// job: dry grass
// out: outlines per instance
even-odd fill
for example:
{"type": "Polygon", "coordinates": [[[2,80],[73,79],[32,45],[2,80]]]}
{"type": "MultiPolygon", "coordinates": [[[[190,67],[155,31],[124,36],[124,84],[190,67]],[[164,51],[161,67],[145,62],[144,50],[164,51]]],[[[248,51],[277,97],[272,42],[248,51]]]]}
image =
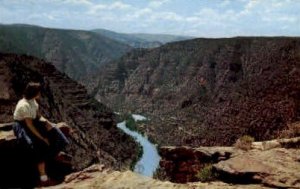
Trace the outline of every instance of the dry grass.
{"type": "Polygon", "coordinates": [[[244,150],[250,150],[251,148],[252,143],[254,142],[254,138],[248,135],[246,135],[242,136],[242,137],[238,139],[234,145],[237,148],[244,150]]]}
{"type": "Polygon", "coordinates": [[[215,180],[216,177],[218,177],[218,174],[213,171],[213,167],[212,164],[206,164],[196,175],[196,177],[200,180],[198,181],[205,182],[209,182],[215,180]]]}

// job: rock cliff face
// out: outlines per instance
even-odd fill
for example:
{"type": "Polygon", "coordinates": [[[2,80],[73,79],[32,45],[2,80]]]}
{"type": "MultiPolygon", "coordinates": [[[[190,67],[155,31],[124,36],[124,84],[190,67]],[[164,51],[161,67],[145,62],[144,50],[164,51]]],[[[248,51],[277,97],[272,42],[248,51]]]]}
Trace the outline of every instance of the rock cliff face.
{"type": "Polygon", "coordinates": [[[252,38],[210,39],[198,39],[168,44],[159,48],[132,52],[124,56],[118,61],[106,67],[100,74],[98,87],[95,91],[96,98],[112,107],[118,111],[132,111],[150,115],[152,122],[147,128],[140,128],[159,143],[166,145],[188,145],[192,146],[207,145],[231,145],[241,136],[245,134],[251,135],[257,140],[263,140],[278,137],[287,124],[300,119],[300,38],[252,38]]]}
{"type": "MultiPolygon", "coordinates": [[[[114,116],[110,109],[88,96],[85,88],[65,75],[56,70],[54,66],[31,56],[22,56],[11,54],[0,54],[0,118],[1,122],[9,122],[13,121],[13,111],[17,102],[22,96],[22,92],[29,81],[36,81],[42,83],[42,98],[40,101],[40,108],[42,112],[50,121],[55,122],[65,121],[75,130],[71,139],[71,144],[67,150],[73,157],[72,163],[74,170],[82,169],[96,162],[102,163],[108,167],[115,169],[121,169],[128,168],[137,154],[136,145],[132,139],[121,132],[116,126],[114,116]]],[[[1,150],[1,157],[5,152],[1,150]]]]}

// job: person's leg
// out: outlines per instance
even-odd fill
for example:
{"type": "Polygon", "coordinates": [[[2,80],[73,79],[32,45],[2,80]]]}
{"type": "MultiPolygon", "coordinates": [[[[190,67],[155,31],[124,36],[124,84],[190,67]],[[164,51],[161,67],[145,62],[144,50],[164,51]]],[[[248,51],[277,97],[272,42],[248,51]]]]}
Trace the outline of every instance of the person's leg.
{"type": "Polygon", "coordinates": [[[34,137],[32,138],[33,144],[33,156],[35,159],[36,164],[37,162],[37,167],[40,179],[40,182],[43,183],[48,182],[49,179],[46,172],[46,162],[49,155],[49,147],[47,144],[36,137],[34,137]]]}
{"type": "Polygon", "coordinates": [[[28,133],[25,128],[27,127],[23,125],[26,124],[22,122],[18,122],[18,121],[14,123],[13,128],[14,133],[18,141],[21,145],[25,145],[26,148],[32,148],[32,141],[28,133]]]}
{"type": "Polygon", "coordinates": [[[48,131],[50,131],[53,127],[54,129],[54,125],[52,125],[48,120],[46,123],[45,121],[45,126],[47,130],[48,131]]]}
{"type": "Polygon", "coordinates": [[[55,148],[55,149],[59,151],[63,149],[69,142],[65,135],[63,134],[61,130],[51,123],[47,121],[48,122],[43,122],[36,119],[34,120],[34,124],[39,132],[40,132],[40,134],[49,139],[50,145],[51,146],[55,148]]]}
{"type": "Polygon", "coordinates": [[[61,130],[55,127],[53,127],[49,132],[48,130],[48,134],[47,138],[49,139],[51,145],[49,146],[52,148],[53,152],[57,154],[58,153],[63,150],[69,144],[69,140],[66,137],[61,131],[61,130]]]}
{"type": "Polygon", "coordinates": [[[40,133],[49,140],[50,146],[48,146],[48,154],[47,158],[52,159],[52,158],[57,160],[61,162],[65,162],[69,163],[71,159],[71,156],[63,152],[62,152],[69,143],[69,141],[66,137],[62,132],[62,131],[50,123],[46,122],[42,122],[38,120],[35,120],[35,124],[39,129],[40,133]]]}
{"type": "Polygon", "coordinates": [[[37,167],[38,165],[38,170],[40,178],[40,181],[45,182],[48,180],[48,177],[46,173],[46,168],[45,170],[46,166],[45,168],[45,162],[43,161],[39,161],[37,167]]]}
{"type": "Polygon", "coordinates": [[[38,165],[38,169],[40,177],[40,181],[38,185],[39,186],[52,186],[58,184],[58,182],[48,177],[47,173],[46,172],[46,166],[45,161],[39,161],[38,165]]]}
{"type": "Polygon", "coordinates": [[[50,126],[46,123],[48,122],[39,121],[38,119],[34,119],[33,122],[33,123],[35,127],[42,136],[46,137],[48,130],[50,130],[50,128],[47,128],[50,126]]]}

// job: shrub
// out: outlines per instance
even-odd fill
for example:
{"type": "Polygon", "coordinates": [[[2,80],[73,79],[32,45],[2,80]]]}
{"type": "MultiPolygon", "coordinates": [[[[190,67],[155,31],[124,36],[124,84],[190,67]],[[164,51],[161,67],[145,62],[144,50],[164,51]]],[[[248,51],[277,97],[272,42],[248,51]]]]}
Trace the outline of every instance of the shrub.
{"type": "Polygon", "coordinates": [[[248,135],[246,135],[242,136],[242,137],[238,139],[234,145],[237,148],[244,150],[250,150],[251,148],[252,143],[254,142],[254,138],[248,135]]]}
{"type": "Polygon", "coordinates": [[[137,131],[137,123],[136,122],[132,117],[131,115],[126,121],[126,127],[132,131],[137,131]]]}
{"type": "Polygon", "coordinates": [[[214,180],[215,180],[218,175],[218,174],[213,171],[213,168],[212,164],[207,164],[196,174],[196,178],[200,180],[198,181],[204,182],[208,182],[214,180]]]}
{"type": "Polygon", "coordinates": [[[137,151],[137,156],[133,158],[133,159],[130,166],[130,170],[134,171],[134,169],[136,164],[141,158],[144,152],[142,146],[141,145],[137,143],[138,147],[138,151],[137,149],[138,153],[137,151]]]}
{"type": "Polygon", "coordinates": [[[163,181],[171,181],[171,178],[168,174],[164,168],[160,167],[159,166],[153,175],[153,178],[156,179],[163,181]]]}
{"type": "Polygon", "coordinates": [[[118,113],[117,115],[116,113],[117,122],[123,122],[125,120],[129,119],[131,116],[131,114],[127,113],[118,113]]]}
{"type": "Polygon", "coordinates": [[[126,127],[132,131],[135,131],[139,133],[144,136],[145,132],[140,129],[137,127],[143,124],[145,124],[149,121],[145,120],[141,120],[135,121],[131,114],[126,114],[128,115],[123,116],[123,121],[124,119],[126,123],[126,127]]]}

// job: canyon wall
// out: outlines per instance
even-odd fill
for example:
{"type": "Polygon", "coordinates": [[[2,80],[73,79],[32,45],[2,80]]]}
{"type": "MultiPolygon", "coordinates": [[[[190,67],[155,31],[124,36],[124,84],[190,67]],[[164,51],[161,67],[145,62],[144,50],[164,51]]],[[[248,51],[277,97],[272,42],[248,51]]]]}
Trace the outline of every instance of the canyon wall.
{"type": "Polygon", "coordinates": [[[159,48],[148,50],[136,50],[124,55],[121,59],[110,64],[99,73],[98,86],[94,91],[97,99],[105,103],[117,111],[130,111],[147,115],[152,119],[148,126],[140,129],[160,144],[167,145],[187,145],[191,146],[208,145],[231,145],[240,137],[245,134],[250,135],[257,140],[264,140],[279,137],[288,124],[300,120],[300,38],[272,37],[239,37],[237,38],[211,39],[198,39],[168,44],[159,48]]]}

